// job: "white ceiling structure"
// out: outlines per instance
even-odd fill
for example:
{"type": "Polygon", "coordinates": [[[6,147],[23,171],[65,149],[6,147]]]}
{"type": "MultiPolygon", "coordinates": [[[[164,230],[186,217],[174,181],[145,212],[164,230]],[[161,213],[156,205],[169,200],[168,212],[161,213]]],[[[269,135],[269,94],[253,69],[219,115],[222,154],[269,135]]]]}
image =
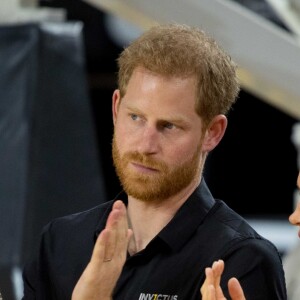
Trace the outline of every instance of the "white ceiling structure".
{"type": "Polygon", "coordinates": [[[1,0],[0,7],[0,25],[6,25],[19,23],[36,22],[42,22],[46,21],[51,22],[60,22],[65,20],[65,11],[62,9],[45,8],[37,7],[38,0],[1,0]]]}
{"type": "MultiPolygon", "coordinates": [[[[300,31],[297,21],[297,14],[291,13],[290,4],[285,5],[284,22],[288,22],[293,33],[289,33],[275,24],[237,3],[229,0],[121,0],[84,0],[88,3],[104,11],[122,18],[133,23],[143,30],[156,23],[167,22],[178,22],[200,27],[214,37],[239,65],[239,77],[243,88],[289,115],[300,120],[300,41],[299,37],[300,31]]],[[[268,0],[273,7],[274,2],[281,0],[268,0]]],[[[282,6],[278,11],[283,11],[282,6]]],[[[296,2],[300,0],[289,0],[296,2]]]]}

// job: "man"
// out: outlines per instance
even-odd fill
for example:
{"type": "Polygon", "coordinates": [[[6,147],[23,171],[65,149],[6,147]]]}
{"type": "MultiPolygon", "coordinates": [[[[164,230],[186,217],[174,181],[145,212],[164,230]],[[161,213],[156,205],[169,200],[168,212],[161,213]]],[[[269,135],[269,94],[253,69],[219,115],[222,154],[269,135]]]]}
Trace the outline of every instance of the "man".
{"type": "Polygon", "coordinates": [[[280,257],[274,245],[257,234],[244,220],[221,201],[213,198],[202,176],[203,167],[208,153],[216,147],[224,135],[227,125],[226,115],[235,101],[239,91],[235,65],[230,58],[213,40],[200,30],[183,25],[157,25],[145,33],[122,52],[118,60],[119,68],[118,80],[119,88],[113,93],[112,106],[114,124],[113,157],[116,171],[124,190],[116,199],[85,212],[55,220],[44,228],[39,255],[36,260],[24,269],[24,299],[70,299],[75,286],[73,299],[153,299],[160,300],[199,299],[200,288],[205,279],[205,267],[218,259],[223,259],[226,264],[221,285],[227,297],[226,282],[229,277],[237,276],[244,288],[245,295],[250,299],[286,299],[285,281],[280,257]],[[100,233],[94,250],[95,240],[100,233]]]}

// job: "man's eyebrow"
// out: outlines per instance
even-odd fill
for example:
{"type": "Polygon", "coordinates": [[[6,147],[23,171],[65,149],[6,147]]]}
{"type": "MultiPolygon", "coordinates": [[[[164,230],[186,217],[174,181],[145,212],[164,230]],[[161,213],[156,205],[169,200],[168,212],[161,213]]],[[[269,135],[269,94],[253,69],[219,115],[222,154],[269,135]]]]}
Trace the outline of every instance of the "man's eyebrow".
{"type": "Polygon", "coordinates": [[[126,109],[132,112],[134,112],[139,114],[143,114],[143,112],[137,108],[133,107],[129,106],[131,105],[126,105],[125,108],[126,109]]]}
{"type": "Polygon", "coordinates": [[[159,119],[159,122],[166,123],[170,123],[181,126],[188,126],[189,124],[190,123],[186,120],[182,118],[178,117],[171,117],[169,118],[163,119],[159,119]]]}

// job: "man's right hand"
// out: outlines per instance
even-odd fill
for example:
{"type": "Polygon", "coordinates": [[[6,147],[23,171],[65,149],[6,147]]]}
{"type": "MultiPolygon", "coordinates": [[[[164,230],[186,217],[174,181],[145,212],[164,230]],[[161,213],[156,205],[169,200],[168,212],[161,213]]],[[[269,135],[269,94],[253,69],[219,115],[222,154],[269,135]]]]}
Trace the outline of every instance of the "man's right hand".
{"type": "Polygon", "coordinates": [[[73,291],[72,300],[89,300],[96,299],[107,300],[111,299],[113,290],[120,275],[127,256],[127,249],[129,240],[133,232],[128,227],[127,215],[126,208],[122,201],[118,200],[114,204],[107,221],[105,229],[100,234],[97,239],[92,255],[91,260],[82,274],[73,291]]]}

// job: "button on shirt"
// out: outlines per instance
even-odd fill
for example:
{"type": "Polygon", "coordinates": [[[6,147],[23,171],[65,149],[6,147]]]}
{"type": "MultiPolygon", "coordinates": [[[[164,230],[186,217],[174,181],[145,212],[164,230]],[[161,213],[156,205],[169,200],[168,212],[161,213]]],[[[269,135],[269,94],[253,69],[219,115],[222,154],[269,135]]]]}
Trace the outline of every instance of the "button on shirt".
{"type": "MultiPolygon", "coordinates": [[[[260,236],[243,218],[228,207],[222,200],[214,200],[203,178],[198,187],[178,211],[173,218],[149,244],[146,248],[132,256],[128,256],[122,272],[114,291],[113,299],[122,300],[187,300],[200,299],[200,288],[204,280],[205,268],[211,265],[215,260],[222,259],[226,262],[221,284],[228,299],[227,280],[233,276],[239,279],[244,290],[246,299],[265,300],[287,299],[286,294],[285,281],[281,258],[275,246],[269,241],[260,236]]],[[[104,227],[114,200],[100,205],[90,210],[54,220],[45,227],[43,231],[39,250],[35,260],[26,265],[23,272],[24,286],[24,300],[31,299],[49,299],[70,300],[72,292],[78,280],[90,259],[96,238],[104,227]]],[[[115,198],[127,202],[127,196],[123,194],[115,198]]]]}

